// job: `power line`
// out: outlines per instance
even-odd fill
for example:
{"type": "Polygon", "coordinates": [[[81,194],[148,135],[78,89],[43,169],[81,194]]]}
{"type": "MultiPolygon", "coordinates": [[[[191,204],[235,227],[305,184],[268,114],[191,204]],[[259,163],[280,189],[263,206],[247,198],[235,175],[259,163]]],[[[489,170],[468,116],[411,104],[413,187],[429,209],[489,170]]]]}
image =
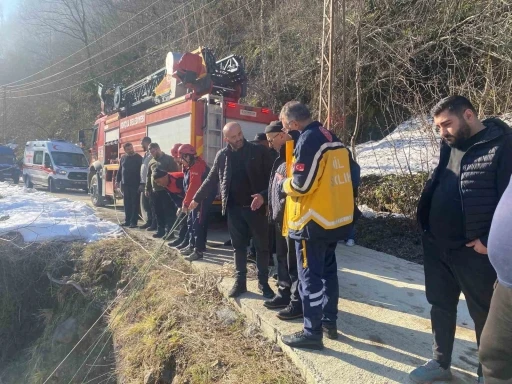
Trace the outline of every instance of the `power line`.
{"type": "MultiPolygon", "coordinates": [[[[201,10],[217,0],[212,0],[194,11],[180,19],[169,25],[168,25],[154,33],[126,48],[125,48],[111,56],[104,59],[93,64],[89,67],[73,73],[61,78],[59,78],[50,82],[32,87],[21,89],[12,90],[11,92],[23,92],[38,88],[59,82],[70,77],[72,77],[108,60],[138,45],[154,36],[186,19],[188,17],[201,10]]],[[[90,59],[92,59],[104,53],[105,53],[118,46],[130,39],[134,36],[142,32],[150,26],[146,26],[120,41],[116,43],[111,47],[100,52],[92,56],[90,59]]],[[[37,80],[33,82],[25,84],[20,87],[36,84],[45,80],[52,78],[70,70],[80,65],[89,61],[89,59],[85,60],[57,73],[42,79],[37,80]]],[[[165,15],[154,21],[156,23],[180,10],[186,6],[181,6],[180,8],[169,12],[165,15]]]]}
{"type": "Polygon", "coordinates": [[[122,23],[117,26],[108,32],[104,34],[94,41],[83,47],[77,51],[72,54],[49,66],[33,74],[21,79],[17,80],[13,82],[2,85],[6,87],[23,81],[31,78],[65,61],[86,49],[92,45],[96,43],[122,26],[131,21],[159,2],[162,0],[156,0],[151,4],[135,15],[129,19],[122,23]]]}
{"type": "MultiPolygon", "coordinates": [[[[144,55],[137,59],[127,63],[122,66],[97,76],[91,79],[57,90],[36,94],[20,96],[16,96],[6,97],[9,99],[19,99],[31,97],[35,97],[47,95],[56,93],[64,91],[88,83],[97,79],[104,76],[117,71],[129,65],[133,64],[154,53],[160,51],[165,48],[156,48],[155,50],[149,53],[144,55]]],[[[232,11],[215,20],[210,23],[199,28],[193,31],[188,34],[177,39],[169,43],[169,45],[173,44],[186,38],[220,21],[234,13],[256,1],[257,0],[249,0],[248,2],[232,11]]]]}
{"type": "MultiPolygon", "coordinates": [[[[102,54],[107,52],[132,38],[133,37],[151,27],[151,25],[149,24],[112,45],[111,47],[107,48],[102,51],[95,54],[89,58],[75,64],[74,65],[54,74],[19,86],[17,87],[20,88],[32,85],[49,79],[59,75],[72,69],[82,64],[87,63],[92,59],[96,58],[102,54]]],[[[178,11],[185,7],[188,4],[184,4],[153,21],[154,24],[178,11]]],[[[19,92],[40,87],[39,86],[22,89],[18,89],[12,92],[19,92]]],[[[96,63],[92,64],[91,68],[115,56],[115,55],[96,63]]],[[[47,84],[51,84],[61,80],[62,79],[58,79],[54,81],[47,84]]],[[[73,75],[82,72],[88,68],[72,74],[73,75]]],[[[129,47],[118,53],[116,55],[122,52],[132,47],[129,47]]],[[[143,41],[140,41],[134,45],[136,45],[143,41]]]]}

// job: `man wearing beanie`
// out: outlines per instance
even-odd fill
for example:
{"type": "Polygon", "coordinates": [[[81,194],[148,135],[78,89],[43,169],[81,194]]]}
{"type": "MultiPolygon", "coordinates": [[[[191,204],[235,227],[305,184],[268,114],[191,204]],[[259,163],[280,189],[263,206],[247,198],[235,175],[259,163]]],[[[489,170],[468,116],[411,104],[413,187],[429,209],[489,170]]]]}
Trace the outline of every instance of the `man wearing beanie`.
{"type": "Polygon", "coordinates": [[[287,141],[298,138],[298,131],[294,131],[287,134],[282,131],[284,125],[279,121],[275,121],[266,127],[265,131],[268,143],[279,155],[274,162],[271,173],[268,192],[269,222],[274,229],[277,259],[278,292],[274,298],[264,302],[264,306],[270,309],[281,309],[276,316],[282,320],[289,320],[302,317],[302,303],[298,289],[298,279],[297,260],[295,250],[295,241],[287,237],[282,235],[286,196],[281,190],[280,182],[286,178],[286,162],[285,145],[287,141]]]}

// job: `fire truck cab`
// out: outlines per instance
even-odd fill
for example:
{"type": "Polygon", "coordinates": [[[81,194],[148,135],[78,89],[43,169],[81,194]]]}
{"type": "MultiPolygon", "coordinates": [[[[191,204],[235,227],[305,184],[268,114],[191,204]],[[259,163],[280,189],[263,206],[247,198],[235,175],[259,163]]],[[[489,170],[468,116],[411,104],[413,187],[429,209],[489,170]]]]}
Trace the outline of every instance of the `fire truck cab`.
{"type": "MultiPolygon", "coordinates": [[[[168,155],[173,145],[177,143],[193,145],[210,167],[213,163],[216,153],[225,146],[222,134],[222,128],[227,122],[237,121],[241,126],[245,137],[250,140],[258,133],[263,132],[266,125],[278,117],[267,108],[255,107],[239,104],[239,98],[245,96],[246,80],[243,58],[233,55],[218,61],[214,60],[213,53],[207,48],[201,48],[194,52],[184,54],[168,53],[166,63],[166,67],[142,80],[127,87],[117,86],[105,90],[100,85],[99,94],[102,100],[102,112],[92,129],[92,139],[90,143],[91,162],[88,178],[89,192],[94,206],[100,206],[113,202],[118,196],[114,186],[115,177],[119,167],[119,160],[123,153],[123,144],[129,142],[133,144],[135,151],[143,155],[141,139],[147,135],[168,155]]],[[[85,134],[81,130],[78,141],[85,142],[85,134]]]]}

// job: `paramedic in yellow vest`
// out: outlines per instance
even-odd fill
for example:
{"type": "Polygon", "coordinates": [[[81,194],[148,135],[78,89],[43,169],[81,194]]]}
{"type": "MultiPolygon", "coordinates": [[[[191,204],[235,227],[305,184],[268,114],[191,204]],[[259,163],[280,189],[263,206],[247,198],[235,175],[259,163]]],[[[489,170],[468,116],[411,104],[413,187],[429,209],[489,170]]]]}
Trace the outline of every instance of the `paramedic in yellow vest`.
{"type": "Polygon", "coordinates": [[[288,176],[283,182],[282,189],[287,196],[285,218],[290,238],[295,240],[300,286],[300,293],[303,303],[304,325],[303,331],[282,338],[283,342],[292,347],[314,349],[323,349],[323,336],[333,339],[337,338],[337,319],[339,291],[335,250],[338,240],[347,238],[354,215],[354,203],[350,169],[350,153],[333,133],[325,128],[317,121],[312,120],[310,112],[306,106],[293,100],[283,107],[280,118],[286,132],[294,130],[300,131],[300,135],[296,143],[288,176]]]}

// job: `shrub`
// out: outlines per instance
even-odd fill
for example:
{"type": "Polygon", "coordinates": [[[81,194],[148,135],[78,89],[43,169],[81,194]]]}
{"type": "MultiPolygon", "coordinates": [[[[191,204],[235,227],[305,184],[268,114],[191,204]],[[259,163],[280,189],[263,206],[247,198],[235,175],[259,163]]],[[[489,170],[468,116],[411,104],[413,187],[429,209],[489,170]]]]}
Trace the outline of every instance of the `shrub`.
{"type": "Polygon", "coordinates": [[[362,177],[359,192],[359,204],[364,204],[377,211],[403,214],[411,219],[415,217],[417,205],[424,185],[428,177],[428,173],[419,173],[411,175],[387,175],[383,176],[375,175],[366,176],[362,177]]]}

